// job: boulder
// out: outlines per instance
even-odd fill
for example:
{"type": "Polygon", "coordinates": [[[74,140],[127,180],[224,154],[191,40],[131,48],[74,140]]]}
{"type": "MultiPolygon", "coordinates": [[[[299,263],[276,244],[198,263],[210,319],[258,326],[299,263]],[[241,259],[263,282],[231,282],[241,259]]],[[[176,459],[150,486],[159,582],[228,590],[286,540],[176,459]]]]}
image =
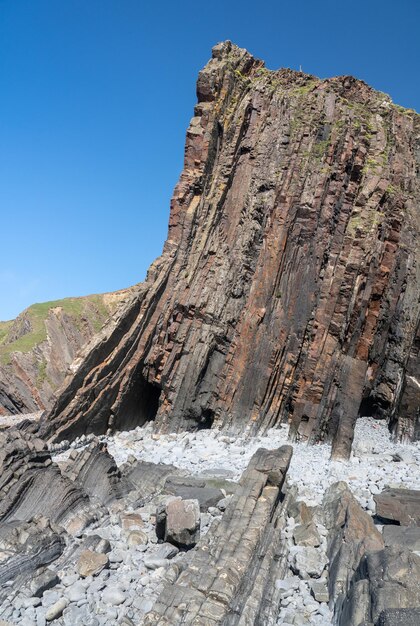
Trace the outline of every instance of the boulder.
{"type": "Polygon", "coordinates": [[[293,537],[296,545],[305,546],[309,546],[316,547],[320,545],[320,537],[314,522],[310,522],[307,524],[303,524],[296,526],[293,532],[293,537]]]}
{"type": "Polygon", "coordinates": [[[56,573],[48,569],[43,572],[37,576],[32,579],[29,586],[30,590],[32,596],[37,597],[42,597],[43,593],[47,590],[52,588],[59,583],[59,579],[56,573]]]}
{"type": "Polygon", "coordinates": [[[85,550],[81,552],[77,565],[77,570],[80,576],[85,577],[97,575],[101,571],[107,566],[109,562],[108,558],[106,554],[94,552],[90,550],[85,550]]]}
{"type": "Polygon", "coordinates": [[[180,498],[173,500],[166,505],[166,514],[165,541],[172,543],[181,548],[188,549],[194,546],[198,542],[200,535],[200,509],[198,500],[183,500],[180,498]]]}
{"type": "Polygon", "coordinates": [[[300,577],[304,579],[315,578],[320,578],[328,562],[328,557],[322,550],[311,547],[307,547],[299,550],[294,555],[292,562],[292,566],[296,573],[298,573],[300,577]]]}
{"type": "Polygon", "coordinates": [[[420,525],[420,490],[414,490],[395,488],[389,488],[378,494],[373,496],[376,504],[376,515],[384,520],[390,521],[405,526],[409,526],[420,525]]]}

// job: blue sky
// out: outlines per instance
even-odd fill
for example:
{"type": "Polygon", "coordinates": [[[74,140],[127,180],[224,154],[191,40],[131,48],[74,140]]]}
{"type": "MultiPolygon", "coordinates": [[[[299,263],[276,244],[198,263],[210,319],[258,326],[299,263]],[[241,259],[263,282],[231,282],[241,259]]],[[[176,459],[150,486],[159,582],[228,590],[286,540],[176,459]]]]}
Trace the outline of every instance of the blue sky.
{"type": "Polygon", "coordinates": [[[196,74],[209,58],[212,45],[228,38],[266,61],[268,68],[290,67],[325,77],[349,73],[390,94],[395,102],[420,111],[419,54],[419,0],[354,0],[350,2],[324,0],[214,1],[147,2],[140,0],[0,0],[0,208],[1,214],[0,319],[11,319],[31,303],[122,288],[142,280],[151,261],[160,253],[166,236],[170,197],[182,167],[185,131],[194,108],[196,74]]]}

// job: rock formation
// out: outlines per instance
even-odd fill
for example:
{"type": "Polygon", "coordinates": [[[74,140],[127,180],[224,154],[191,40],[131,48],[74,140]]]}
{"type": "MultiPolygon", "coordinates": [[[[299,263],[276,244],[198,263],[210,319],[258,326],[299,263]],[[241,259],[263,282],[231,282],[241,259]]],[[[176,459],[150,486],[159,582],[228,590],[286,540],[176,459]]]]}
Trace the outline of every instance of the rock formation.
{"type": "Polygon", "coordinates": [[[65,299],[33,305],[20,314],[16,319],[8,322],[0,322],[0,415],[36,412],[50,407],[54,391],[61,385],[69,368],[77,353],[100,329],[104,323],[120,304],[130,296],[131,288],[107,294],[65,299]]]}
{"type": "Polygon", "coordinates": [[[289,69],[271,71],[246,51],[227,42],[215,46],[211,60],[199,74],[197,85],[198,102],[187,133],[184,170],[172,198],[168,237],[161,257],[151,266],[146,283],[94,346],[88,347],[76,372],[66,382],[44,425],[44,433],[58,440],[86,433],[133,427],[153,418],[160,431],[217,427],[254,434],[289,419],[293,437],[310,441],[333,440],[333,456],[349,455],[357,414],[386,418],[399,439],[409,439],[419,435],[418,329],[419,325],[419,213],[420,117],[413,111],[394,105],[388,96],[349,76],[321,80],[289,69]]]}
{"type": "Polygon", "coordinates": [[[175,565],[172,579],[166,583],[152,611],[145,617],[144,625],[166,626],[178,624],[202,624],[232,626],[250,624],[275,625],[279,609],[281,592],[275,581],[284,575],[287,568],[287,555],[282,544],[280,531],[285,523],[286,500],[281,492],[292,454],[291,446],[285,446],[277,450],[269,451],[261,448],[254,455],[247,469],[242,475],[237,491],[230,501],[220,522],[212,526],[204,541],[200,544],[187,567],[181,573],[175,565]]]}

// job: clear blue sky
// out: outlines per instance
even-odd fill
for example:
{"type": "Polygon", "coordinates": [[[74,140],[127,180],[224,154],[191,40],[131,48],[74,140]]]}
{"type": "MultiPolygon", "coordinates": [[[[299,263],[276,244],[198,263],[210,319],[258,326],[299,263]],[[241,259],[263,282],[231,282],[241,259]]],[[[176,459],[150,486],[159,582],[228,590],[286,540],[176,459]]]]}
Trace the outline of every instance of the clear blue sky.
{"type": "Polygon", "coordinates": [[[160,253],[166,236],[170,197],[182,167],[185,131],[194,108],[196,74],[209,58],[212,45],[228,38],[266,61],[268,68],[291,67],[324,77],[351,73],[390,95],[396,103],[420,110],[419,54],[419,0],[312,0],[224,1],[68,0],[0,0],[0,208],[1,212],[0,277],[0,319],[11,319],[29,304],[64,297],[114,290],[142,281],[149,263],[160,253]]]}

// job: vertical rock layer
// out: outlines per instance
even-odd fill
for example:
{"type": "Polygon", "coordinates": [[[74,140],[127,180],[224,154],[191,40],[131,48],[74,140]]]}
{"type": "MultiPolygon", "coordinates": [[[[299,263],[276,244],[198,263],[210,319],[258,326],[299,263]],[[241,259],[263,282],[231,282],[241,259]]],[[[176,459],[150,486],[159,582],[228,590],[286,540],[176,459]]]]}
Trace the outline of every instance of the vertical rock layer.
{"type": "Polygon", "coordinates": [[[349,76],[323,80],[287,69],[271,71],[245,51],[227,42],[214,47],[212,58],[199,75],[197,86],[198,102],[187,133],[184,169],[172,199],[168,238],[162,255],[152,266],[145,284],[96,346],[86,349],[85,357],[72,379],[68,380],[45,423],[45,433],[60,438],[132,426],[152,417],[161,430],[217,426],[252,433],[291,419],[293,436],[313,441],[332,438],[334,455],[348,454],[358,411],[388,418],[401,438],[416,436],[420,387],[413,369],[418,359],[419,287],[419,115],[394,105],[388,96],[349,76]]]}

